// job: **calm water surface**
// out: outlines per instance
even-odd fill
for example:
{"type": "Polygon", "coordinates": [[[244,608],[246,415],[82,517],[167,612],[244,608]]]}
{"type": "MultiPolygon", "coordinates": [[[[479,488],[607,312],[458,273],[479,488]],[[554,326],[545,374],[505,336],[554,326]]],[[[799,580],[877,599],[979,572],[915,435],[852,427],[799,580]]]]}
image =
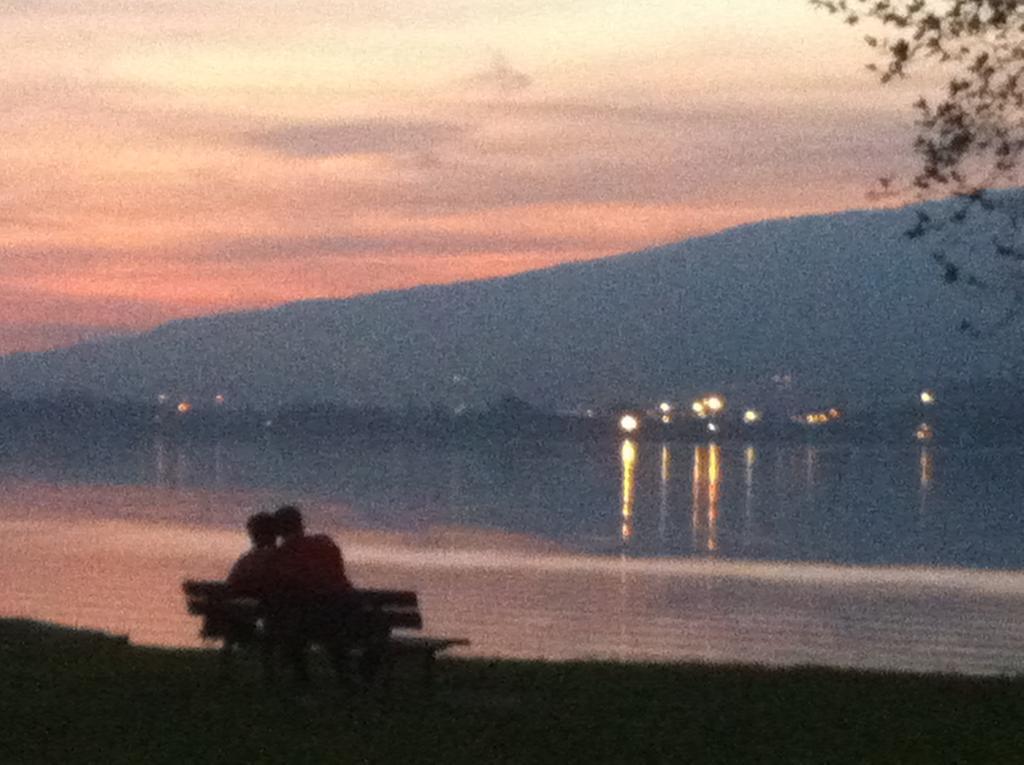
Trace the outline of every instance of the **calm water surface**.
{"type": "Polygon", "coordinates": [[[219,577],[246,545],[240,526],[249,512],[296,499],[306,507],[310,526],[338,535],[357,582],[365,586],[409,587],[420,590],[429,631],[471,637],[473,654],[528,657],[751,661],[974,672],[1017,672],[1024,663],[1024,548],[1018,503],[1024,494],[1020,450],[924,447],[778,446],[636,443],[448,447],[352,445],[332,450],[286,449],[272,443],[180,445],[160,438],[132,448],[72,448],[11,452],[1,459],[0,611],[125,632],[141,643],[194,645],[196,624],[183,613],[178,584],[184,576],[219,577]]]}

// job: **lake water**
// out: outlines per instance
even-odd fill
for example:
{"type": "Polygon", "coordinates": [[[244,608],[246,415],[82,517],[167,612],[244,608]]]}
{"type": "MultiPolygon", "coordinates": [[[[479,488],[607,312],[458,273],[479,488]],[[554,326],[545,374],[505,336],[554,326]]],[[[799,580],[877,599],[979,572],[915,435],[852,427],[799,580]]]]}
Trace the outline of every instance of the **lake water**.
{"type": "Polygon", "coordinates": [[[471,638],[466,654],[557,659],[590,658],[731,661],[991,673],[1024,671],[1024,549],[1020,505],[1024,490],[1020,450],[931,447],[621,443],[446,446],[353,444],[331,449],[286,447],[282,444],[182,443],[157,439],[123,448],[98,444],[7,452],[0,459],[0,612],[117,631],[145,644],[197,645],[196,624],[183,610],[179,584],[184,577],[219,578],[247,544],[240,528],[249,513],[292,500],[304,506],[311,529],[330,531],[342,543],[353,577],[361,585],[418,589],[429,632],[471,638]]]}

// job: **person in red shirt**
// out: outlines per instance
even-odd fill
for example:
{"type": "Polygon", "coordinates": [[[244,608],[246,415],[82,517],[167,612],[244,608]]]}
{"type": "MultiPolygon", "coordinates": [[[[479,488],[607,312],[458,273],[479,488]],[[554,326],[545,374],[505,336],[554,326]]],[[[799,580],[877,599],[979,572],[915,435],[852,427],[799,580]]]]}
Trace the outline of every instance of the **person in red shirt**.
{"type": "Polygon", "coordinates": [[[345,681],[349,678],[349,650],[354,642],[361,643],[360,672],[364,681],[370,681],[381,663],[384,633],[375,625],[372,616],[361,608],[352,585],[346,574],[341,549],[331,538],[324,534],[306,535],[301,513],[295,506],[285,505],[274,513],[277,533],[281,538],[274,561],[274,582],[272,595],[278,640],[298,682],[305,684],[309,679],[306,651],[309,642],[319,642],[327,649],[340,680],[345,681]]]}
{"type": "Polygon", "coordinates": [[[307,599],[343,595],[352,591],[352,586],[346,575],[341,550],[331,538],[324,534],[306,535],[301,513],[296,507],[288,505],[278,509],[274,516],[281,542],[276,554],[275,565],[276,587],[283,593],[307,599]]]}

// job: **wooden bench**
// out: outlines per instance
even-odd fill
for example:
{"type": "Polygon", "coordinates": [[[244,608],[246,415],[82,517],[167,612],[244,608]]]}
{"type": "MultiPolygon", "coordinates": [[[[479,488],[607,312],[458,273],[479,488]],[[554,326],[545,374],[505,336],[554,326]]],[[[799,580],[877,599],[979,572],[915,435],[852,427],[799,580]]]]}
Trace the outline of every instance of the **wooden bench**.
{"type": "MultiPolygon", "coordinates": [[[[384,645],[383,666],[385,682],[390,686],[395,658],[405,655],[419,658],[422,663],[423,678],[426,685],[432,682],[437,654],[452,647],[469,645],[469,639],[414,635],[409,633],[424,628],[416,592],[369,589],[356,589],[355,596],[358,607],[374,615],[374,623],[386,627],[387,635],[384,645]]],[[[226,664],[237,647],[260,646],[263,650],[265,669],[269,671],[272,659],[266,638],[262,604],[257,599],[236,597],[224,582],[187,580],[182,585],[189,613],[203,618],[200,633],[203,638],[223,641],[222,656],[226,664]]],[[[356,643],[352,650],[357,653],[363,648],[356,643]]]]}

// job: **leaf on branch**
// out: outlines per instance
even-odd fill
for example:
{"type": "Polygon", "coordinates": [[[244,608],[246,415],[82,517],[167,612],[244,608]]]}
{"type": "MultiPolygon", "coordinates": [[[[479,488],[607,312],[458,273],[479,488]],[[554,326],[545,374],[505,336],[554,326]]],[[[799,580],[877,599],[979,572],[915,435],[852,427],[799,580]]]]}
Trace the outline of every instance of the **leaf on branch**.
{"type": "MultiPolygon", "coordinates": [[[[923,96],[913,103],[914,136],[911,149],[918,165],[904,178],[879,177],[877,188],[884,194],[894,190],[926,201],[941,195],[951,199],[928,212],[916,211],[916,220],[903,235],[913,240],[940,232],[954,236],[931,254],[943,283],[1012,296],[1019,304],[1012,314],[1014,321],[1024,320],[1024,195],[986,194],[984,188],[1019,185],[1024,146],[1024,0],[809,0],[811,5],[836,15],[848,24],[873,22],[861,37],[877,58],[867,66],[882,84],[909,76],[914,65],[941,63],[943,68],[928,68],[929,90],[933,71],[944,72],[944,82],[931,100],[923,96]],[[974,256],[982,257],[981,248],[990,263],[995,257],[1019,270],[1016,280],[993,276],[991,282],[974,274],[974,256]],[[997,235],[979,242],[973,235],[975,221],[997,235]],[[964,231],[958,243],[953,228],[969,220],[971,232],[964,231]]],[[[983,336],[978,327],[965,318],[959,328],[973,337],[983,336]]],[[[992,322],[985,318],[980,329],[991,329],[992,322]]]]}
{"type": "Polygon", "coordinates": [[[917,221],[913,227],[904,232],[904,236],[908,239],[916,239],[925,235],[928,230],[928,225],[932,220],[924,211],[916,210],[917,221]]]}

